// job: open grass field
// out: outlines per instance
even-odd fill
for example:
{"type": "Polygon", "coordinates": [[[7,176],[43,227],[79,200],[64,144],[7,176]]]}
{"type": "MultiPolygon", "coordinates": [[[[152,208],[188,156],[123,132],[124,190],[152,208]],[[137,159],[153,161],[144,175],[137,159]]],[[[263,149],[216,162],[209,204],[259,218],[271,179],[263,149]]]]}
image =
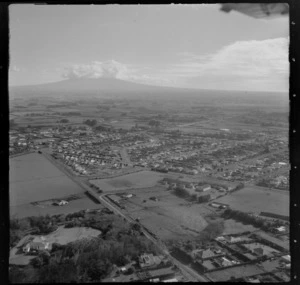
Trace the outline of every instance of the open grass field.
{"type": "Polygon", "coordinates": [[[10,200],[10,206],[17,206],[30,203],[31,202],[63,197],[70,194],[81,193],[85,191],[72,181],[62,172],[41,155],[37,153],[32,153],[26,155],[15,157],[10,160],[9,186],[10,200]]]}
{"type": "Polygon", "coordinates": [[[229,195],[227,195],[216,200],[218,202],[224,203],[229,205],[233,209],[248,212],[260,213],[262,211],[274,213],[289,216],[289,195],[288,191],[280,191],[265,190],[254,186],[252,187],[246,187],[229,195]]]}
{"type": "Polygon", "coordinates": [[[251,225],[245,225],[241,223],[231,219],[227,219],[229,220],[224,220],[224,229],[223,234],[225,235],[242,233],[247,231],[252,232],[259,230],[251,225]]]}
{"type": "Polygon", "coordinates": [[[10,216],[13,217],[21,218],[33,216],[47,215],[66,214],[81,211],[79,210],[94,209],[101,209],[103,206],[100,204],[95,204],[91,199],[86,197],[81,199],[71,201],[68,205],[62,206],[40,206],[29,204],[24,204],[10,207],[10,216]]]}
{"type": "Polygon", "coordinates": [[[215,281],[222,282],[227,281],[232,277],[237,278],[246,277],[258,274],[264,273],[264,271],[258,267],[254,265],[245,265],[241,266],[233,267],[230,268],[216,271],[205,274],[207,276],[212,280],[215,281]]]}
{"type": "MultiPolygon", "coordinates": [[[[101,235],[101,231],[95,229],[83,227],[64,228],[63,226],[62,226],[55,231],[47,235],[43,236],[47,242],[54,243],[58,243],[62,245],[81,239],[86,238],[97,237],[100,233],[101,235]]],[[[39,237],[36,238],[39,239],[39,237]]]]}
{"type": "Polygon", "coordinates": [[[119,190],[123,190],[139,188],[145,188],[155,186],[159,180],[163,179],[164,175],[156,172],[148,171],[139,171],[141,172],[133,173],[129,174],[118,177],[106,179],[102,179],[90,180],[91,183],[97,186],[102,190],[105,192],[109,192],[119,190]]]}
{"type": "Polygon", "coordinates": [[[135,219],[139,218],[142,224],[163,240],[191,239],[196,238],[199,234],[207,225],[207,223],[204,217],[212,212],[198,204],[193,205],[178,197],[172,194],[163,187],[151,187],[153,188],[131,190],[128,192],[135,194],[136,196],[124,201],[123,204],[128,215],[135,219]],[[149,200],[150,197],[157,197],[158,201],[149,200]]]}

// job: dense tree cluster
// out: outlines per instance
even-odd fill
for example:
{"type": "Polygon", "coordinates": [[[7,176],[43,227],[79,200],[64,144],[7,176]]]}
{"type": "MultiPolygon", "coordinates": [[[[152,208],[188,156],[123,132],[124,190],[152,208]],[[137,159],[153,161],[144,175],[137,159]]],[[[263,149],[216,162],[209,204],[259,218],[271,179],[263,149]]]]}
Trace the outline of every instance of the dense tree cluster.
{"type": "Polygon", "coordinates": [[[48,215],[44,216],[39,216],[37,217],[33,216],[28,218],[30,225],[31,228],[34,229],[33,234],[47,234],[52,232],[57,229],[57,226],[53,224],[51,217],[48,215]]]}
{"type": "Polygon", "coordinates": [[[263,228],[264,228],[268,227],[268,223],[263,220],[263,219],[256,217],[244,212],[236,210],[233,210],[229,208],[225,210],[223,214],[223,217],[229,219],[234,219],[242,222],[246,224],[250,224],[256,227],[263,228]]]}
{"type": "Polygon", "coordinates": [[[209,194],[204,194],[206,195],[202,195],[198,197],[198,202],[200,203],[204,203],[209,201],[211,197],[211,195],[209,194]]]}
{"type": "Polygon", "coordinates": [[[97,131],[109,131],[110,129],[111,128],[107,127],[99,125],[100,126],[98,126],[94,129],[97,131]]]}
{"type": "Polygon", "coordinates": [[[83,123],[91,127],[95,126],[97,123],[98,122],[94,119],[92,120],[86,119],[88,120],[83,121],[83,123]]]}
{"type": "Polygon", "coordinates": [[[10,240],[10,246],[15,246],[24,235],[24,232],[28,230],[30,227],[30,225],[28,221],[26,220],[21,220],[14,218],[10,220],[10,236],[9,234],[10,240]]]}
{"type": "Polygon", "coordinates": [[[186,190],[181,186],[178,186],[174,188],[174,192],[176,196],[177,195],[179,197],[184,198],[188,198],[190,196],[188,191],[186,190]]]}
{"type": "Polygon", "coordinates": [[[199,240],[203,243],[208,242],[222,234],[224,230],[224,223],[222,222],[212,222],[214,223],[210,223],[201,233],[199,237],[199,240]]]}
{"type": "Polygon", "coordinates": [[[148,124],[153,127],[157,127],[160,126],[160,121],[152,119],[152,120],[149,121],[148,124]]]}
{"type": "Polygon", "coordinates": [[[145,252],[150,253],[159,254],[157,247],[142,234],[137,224],[129,224],[114,215],[94,213],[82,211],[73,214],[39,217],[32,217],[24,220],[27,224],[22,224],[23,220],[12,219],[11,224],[12,229],[29,228],[34,227],[39,228],[43,228],[49,221],[53,224],[63,221],[72,223],[75,222],[81,226],[89,226],[94,228],[101,229],[101,236],[83,239],[64,245],[53,243],[51,252],[42,251],[33,259],[29,265],[21,269],[14,267],[10,268],[9,276],[10,282],[17,283],[44,283],[99,282],[109,274],[115,266],[123,266],[132,261],[138,261],[138,257],[145,252]]]}

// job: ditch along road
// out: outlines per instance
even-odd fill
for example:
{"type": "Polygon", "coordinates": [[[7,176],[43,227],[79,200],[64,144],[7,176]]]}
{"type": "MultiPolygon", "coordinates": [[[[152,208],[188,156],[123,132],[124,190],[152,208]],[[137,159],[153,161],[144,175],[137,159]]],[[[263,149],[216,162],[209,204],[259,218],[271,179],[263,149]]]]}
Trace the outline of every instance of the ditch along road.
{"type": "MultiPolygon", "coordinates": [[[[105,195],[108,195],[110,193],[103,194],[99,196],[96,192],[87,185],[87,180],[85,180],[81,177],[77,177],[72,175],[62,164],[55,159],[48,153],[42,152],[43,156],[47,159],[65,174],[74,182],[78,185],[85,190],[102,204],[111,210],[116,214],[120,216],[126,220],[130,223],[138,223],[133,219],[126,215],[115,205],[106,199],[105,200],[105,195]]],[[[153,237],[153,234],[141,224],[139,223],[141,230],[146,237],[150,240],[160,249],[164,252],[173,263],[175,265],[180,269],[182,273],[188,281],[193,282],[209,282],[211,281],[199,274],[195,271],[189,267],[183,264],[173,257],[169,252],[163,242],[153,237]]]]}

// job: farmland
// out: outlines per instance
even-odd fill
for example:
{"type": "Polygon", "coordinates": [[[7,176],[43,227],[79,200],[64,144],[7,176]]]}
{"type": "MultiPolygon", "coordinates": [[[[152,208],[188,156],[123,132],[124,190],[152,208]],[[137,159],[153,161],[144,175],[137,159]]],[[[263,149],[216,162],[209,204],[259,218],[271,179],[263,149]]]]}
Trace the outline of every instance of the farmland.
{"type": "Polygon", "coordinates": [[[135,196],[122,202],[128,215],[135,219],[139,218],[140,222],[153,233],[163,240],[175,239],[190,239],[196,238],[199,234],[208,224],[204,217],[212,212],[209,210],[197,204],[191,204],[180,198],[172,194],[163,187],[155,187],[130,190],[130,193],[134,194],[135,196]],[[151,200],[150,197],[157,197],[156,201],[151,200]]]}
{"type": "Polygon", "coordinates": [[[75,184],[60,171],[41,155],[36,153],[33,153],[13,158],[10,161],[10,202],[11,206],[20,205],[42,200],[54,198],[59,198],[71,194],[84,192],[81,188],[75,184]]]}
{"type": "Polygon", "coordinates": [[[77,199],[62,207],[55,206],[51,205],[45,206],[40,205],[36,206],[29,203],[10,207],[10,216],[15,217],[21,218],[33,216],[43,216],[49,214],[49,215],[64,214],[72,213],[78,211],[86,209],[98,209],[102,208],[102,204],[95,204],[91,199],[86,197],[86,198],[77,199]]]}
{"type": "Polygon", "coordinates": [[[224,222],[224,230],[223,234],[226,235],[232,234],[236,234],[249,231],[249,232],[253,232],[258,230],[258,229],[251,225],[246,225],[240,222],[238,222],[232,219],[226,219],[224,222]]]}
{"type": "Polygon", "coordinates": [[[145,188],[155,186],[159,180],[163,179],[163,175],[161,174],[149,171],[140,171],[142,172],[134,173],[130,174],[119,177],[107,179],[104,179],[90,180],[91,183],[97,186],[102,190],[106,192],[118,190],[134,189],[139,188],[145,188]]]}
{"type": "Polygon", "coordinates": [[[89,198],[85,197],[83,189],[76,184],[63,173],[41,155],[36,153],[31,153],[24,155],[15,157],[10,159],[10,185],[9,189],[10,197],[10,213],[12,216],[25,217],[33,215],[42,215],[49,214],[68,213],[83,209],[100,207],[95,204],[89,198]],[[78,194],[78,199],[76,199],[64,207],[59,207],[41,203],[40,205],[32,205],[33,202],[44,201],[56,198],[57,199],[61,199],[73,194],[78,194]]]}
{"type": "Polygon", "coordinates": [[[269,190],[264,190],[257,187],[254,186],[250,187],[246,187],[243,189],[226,196],[220,198],[215,201],[227,204],[233,209],[248,212],[261,213],[259,212],[263,211],[289,216],[289,193],[275,191],[269,190]]]}

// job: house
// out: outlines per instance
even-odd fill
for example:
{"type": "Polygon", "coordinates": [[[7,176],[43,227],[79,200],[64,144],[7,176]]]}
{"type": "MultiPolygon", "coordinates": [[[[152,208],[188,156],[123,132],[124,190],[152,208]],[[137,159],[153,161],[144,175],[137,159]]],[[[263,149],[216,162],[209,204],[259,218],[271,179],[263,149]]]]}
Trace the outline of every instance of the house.
{"type": "Polygon", "coordinates": [[[216,256],[216,255],[220,255],[219,254],[215,254],[211,249],[199,249],[201,250],[197,249],[199,250],[193,250],[191,253],[192,258],[197,258],[202,260],[209,259],[216,256]]]}
{"type": "Polygon", "coordinates": [[[140,281],[147,281],[157,279],[159,279],[159,281],[165,281],[163,280],[173,279],[175,276],[175,274],[171,267],[167,267],[169,268],[164,268],[148,271],[141,272],[137,273],[137,277],[138,276],[140,281]]]}
{"type": "Polygon", "coordinates": [[[283,232],[286,231],[286,227],[285,226],[281,226],[275,229],[279,232],[283,232]]]}
{"type": "Polygon", "coordinates": [[[252,283],[261,283],[259,279],[255,278],[249,278],[247,281],[247,282],[252,283]]]}
{"type": "Polygon", "coordinates": [[[284,255],[286,256],[281,256],[282,259],[287,262],[291,262],[291,256],[289,255],[284,255]]]}
{"type": "Polygon", "coordinates": [[[221,263],[222,267],[225,267],[233,265],[232,264],[232,262],[226,258],[224,257],[222,257],[222,262],[221,263]]]}
{"type": "Polygon", "coordinates": [[[224,238],[226,242],[227,241],[229,243],[234,243],[241,242],[242,240],[242,238],[238,237],[229,236],[225,236],[224,238]]]}
{"type": "Polygon", "coordinates": [[[227,191],[232,191],[236,188],[234,186],[227,186],[227,191]]]}
{"type": "Polygon", "coordinates": [[[212,203],[209,204],[209,205],[215,208],[224,209],[228,207],[227,205],[222,204],[214,202],[212,203]]]}
{"type": "Polygon", "coordinates": [[[58,206],[63,206],[68,204],[68,201],[62,200],[61,201],[55,202],[52,204],[58,206]]]}
{"type": "Polygon", "coordinates": [[[206,185],[202,185],[195,188],[197,189],[195,191],[199,192],[203,192],[207,191],[211,189],[211,186],[208,184],[204,184],[206,185]]]}
{"type": "Polygon", "coordinates": [[[144,254],[139,257],[139,264],[141,268],[145,268],[155,266],[160,264],[161,262],[161,258],[157,256],[153,256],[153,254],[144,254]]]}
{"type": "Polygon", "coordinates": [[[133,197],[133,194],[123,194],[121,197],[125,199],[128,199],[133,197]]]}
{"type": "Polygon", "coordinates": [[[157,202],[158,200],[158,198],[154,196],[150,197],[149,199],[157,202]]]}
{"type": "Polygon", "coordinates": [[[166,279],[161,281],[165,283],[169,283],[172,282],[170,283],[177,282],[178,282],[178,279],[176,278],[172,278],[170,279],[166,279]]]}
{"type": "Polygon", "coordinates": [[[44,250],[51,250],[51,244],[48,242],[29,242],[31,243],[27,243],[23,248],[23,252],[26,253],[28,253],[33,252],[31,253],[38,252],[44,250]]]}

